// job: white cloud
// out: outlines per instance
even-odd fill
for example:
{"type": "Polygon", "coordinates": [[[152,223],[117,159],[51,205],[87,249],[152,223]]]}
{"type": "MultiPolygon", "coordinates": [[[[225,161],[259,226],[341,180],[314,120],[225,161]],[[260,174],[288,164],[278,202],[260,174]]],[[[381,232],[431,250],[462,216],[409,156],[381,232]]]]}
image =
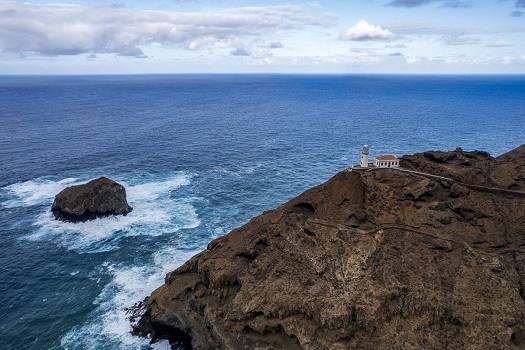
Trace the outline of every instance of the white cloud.
{"type": "Polygon", "coordinates": [[[479,43],[480,41],[479,39],[465,36],[461,35],[444,35],[446,36],[442,36],[440,40],[446,45],[448,46],[469,45],[473,45],[479,43]]]}
{"type": "Polygon", "coordinates": [[[385,48],[407,48],[407,45],[403,43],[397,43],[399,44],[395,44],[391,45],[392,44],[385,45],[385,48]]]}
{"type": "Polygon", "coordinates": [[[370,24],[364,20],[362,20],[357,23],[343,32],[340,37],[341,40],[359,41],[380,40],[389,40],[393,38],[393,33],[386,29],[384,29],[377,25],[370,24]]]}
{"type": "Polygon", "coordinates": [[[266,43],[263,39],[256,39],[247,45],[237,47],[230,52],[230,56],[250,56],[254,58],[267,58],[273,56],[271,49],[277,49],[283,47],[281,43],[279,42],[266,43]]]}
{"type": "Polygon", "coordinates": [[[442,25],[430,23],[418,22],[406,22],[402,24],[390,24],[389,28],[397,34],[395,35],[404,35],[408,36],[413,35],[429,35],[452,36],[468,35],[473,34],[479,35],[488,34],[500,34],[525,33],[525,26],[485,26],[471,27],[463,25],[442,25]]]}
{"type": "Polygon", "coordinates": [[[231,56],[249,56],[252,54],[245,48],[237,48],[233,50],[230,53],[231,56]]]}
{"type": "Polygon", "coordinates": [[[119,50],[120,52],[116,55],[121,56],[128,57],[143,58],[147,58],[148,56],[144,54],[144,53],[141,48],[129,46],[129,47],[124,48],[123,50],[119,50]]]}
{"type": "Polygon", "coordinates": [[[280,42],[273,42],[269,44],[269,48],[274,49],[276,49],[283,48],[283,44],[280,42]]]}
{"type": "Polygon", "coordinates": [[[200,12],[188,13],[161,11],[140,11],[121,6],[103,7],[90,7],[75,5],[48,4],[42,5],[13,2],[0,2],[0,51],[15,52],[32,52],[43,55],[75,55],[85,53],[112,53],[123,56],[146,57],[142,49],[146,46],[156,46],[177,47],[193,50],[205,47],[232,48],[238,47],[240,42],[250,42],[255,37],[270,36],[276,32],[299,29],[309,26],[327,27],[333,24],[335,19],[331,14],[315,16],[307,14],[304,5],[286,5],[232,8],[213,12],[200,12]]]}
{"type": "Polygon", "coordinates": [[[508,47],[513,46],[515,45],[507,41],[499,40],[501,41],[497,41],[485,44],[484,46],[487,47],[492,47],[496,48],[501,47],[508,47]]]}
{"type": "Polygon", "coordinates": [[[457,0],[394,0],[386,4],[386,6],[401,7],[406,7],[408,8],[417,7],[434,2],[442,2],[442,7],[451,8],[464,8],[473,6],[473,2],[469,1],[468,2],[457,0]]]}

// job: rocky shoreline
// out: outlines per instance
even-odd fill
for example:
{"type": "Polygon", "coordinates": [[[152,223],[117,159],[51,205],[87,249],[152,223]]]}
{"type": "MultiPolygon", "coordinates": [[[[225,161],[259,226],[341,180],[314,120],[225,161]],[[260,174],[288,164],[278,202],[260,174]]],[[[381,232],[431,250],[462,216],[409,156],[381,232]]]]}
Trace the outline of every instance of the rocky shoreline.
{"type": "Polygon", "coordinates": [[[245,225],[211,242],[205,250],[165,277],[165,283],[132,310],[134,334],[168,340],[174,345],[195,349],[476,349],[512,349],[525,346],[525,144],[517,149],[495,158],[485,152],[456,150],[447,152],[434,151],[401,157],[401,169],[383,169],[368,172],[342,171],[325,183],[315,187],[277,208],[252,219],[245,225]]]}

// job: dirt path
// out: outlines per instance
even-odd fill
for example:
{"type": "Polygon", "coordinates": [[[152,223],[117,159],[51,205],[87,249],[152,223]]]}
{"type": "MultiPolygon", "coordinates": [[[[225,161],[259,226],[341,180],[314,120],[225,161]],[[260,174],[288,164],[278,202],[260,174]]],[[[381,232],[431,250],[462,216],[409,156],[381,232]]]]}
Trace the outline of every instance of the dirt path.
{"type": "Polygon", "coordinates": [[[472,252],[487,256],[494,257],[505,253],[514,252],[525,253],[525,248],[520,247],[516,248],[510,247],[497,249],[491,252],[488,252],[474,248],[466,242],[449,237],[445,237],[441,235],[424,231],[418,228],[389,224],[378,224],[372,223],[378,227],[371,230],[363,230],[348,225],[331,222],[316,219],[307,220],[310,223],[331,227],[343,231],[349,231],[353,233],[371,235],[381,231],[385,232],[391,230],[404,231],[426,236],[450,242],[464,247],[468,252],[472,252]]]}

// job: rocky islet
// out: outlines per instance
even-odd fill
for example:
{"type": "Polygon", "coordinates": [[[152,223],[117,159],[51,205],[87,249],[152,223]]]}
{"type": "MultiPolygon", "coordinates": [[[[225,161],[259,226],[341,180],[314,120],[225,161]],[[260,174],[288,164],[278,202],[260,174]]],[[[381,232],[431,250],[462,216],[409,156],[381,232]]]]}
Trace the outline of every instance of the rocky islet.
{"type": "Polygon", "coordinates": [[[100,177],[100,178],[92,180],[85,184],[71,186],[66,188],[56,195],[51,210],[57,220],[72,222],[81,222],[111,215],[126,215],[133,210],[127,203],[125,187],[106,177],[100,177]]]}

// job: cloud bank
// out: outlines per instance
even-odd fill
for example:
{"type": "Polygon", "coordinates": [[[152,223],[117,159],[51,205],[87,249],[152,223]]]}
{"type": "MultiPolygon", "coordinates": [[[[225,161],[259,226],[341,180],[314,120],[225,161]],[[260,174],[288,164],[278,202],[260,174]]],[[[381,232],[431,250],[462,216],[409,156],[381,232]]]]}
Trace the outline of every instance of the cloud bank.
{"type": "Polygon", "coordinates": [[[248,56],[258,58],[266,58],[274,56],[270,50],[271,49],[279,49],[283,48],[282,42],[273,42],[268,44],[263,40],[259,39],[255,39],[250,43],[248,45],[236,47],[234,50],[230,51],[230,56],[248,56]]]}
{"type": "Polygon", "coordinates": [[[203,12],[187,13],[160,11],[139,11],[120,6],[96,7],[54,4],[42,5],[12,2],[0,2],[0,51],[19,53],[31,52],[47,56],[74,55],[89,53],[111,53],[121,56],[146,58],[140,46],[155,46],[178,47],[190,50],[194,50],[206,47],[225,48],[237,48],[257,37],[278,32],[298,29],[308,26],[328,27],[334,23],[335,17],[329,14],[314,16],[306,13],[304,6],[298,5],[286,5],[232,8],[213,12],[203,12]]]}
{"type": "Polygon", "coordinates": [[[441,40],[445,45],[449,46],[470,45],[476,44],[480,42],[480,40],[479,39],[466,36],[462,35],[446,35],[442,36],[441,40]]]}
{"type": "MultiPolygon", "coordinates": [[[[473,6],[473,3],[469,1],[453,0],[394,0],[386,4],[386,6],[401,7],[410,8],[417,7],[434,2],[438,3],[442,3],[442,7],[451,8],[464,8],[473,6]]],[[[525,0],[518,0],[521,1],[525,1],[525,0]]]]}

